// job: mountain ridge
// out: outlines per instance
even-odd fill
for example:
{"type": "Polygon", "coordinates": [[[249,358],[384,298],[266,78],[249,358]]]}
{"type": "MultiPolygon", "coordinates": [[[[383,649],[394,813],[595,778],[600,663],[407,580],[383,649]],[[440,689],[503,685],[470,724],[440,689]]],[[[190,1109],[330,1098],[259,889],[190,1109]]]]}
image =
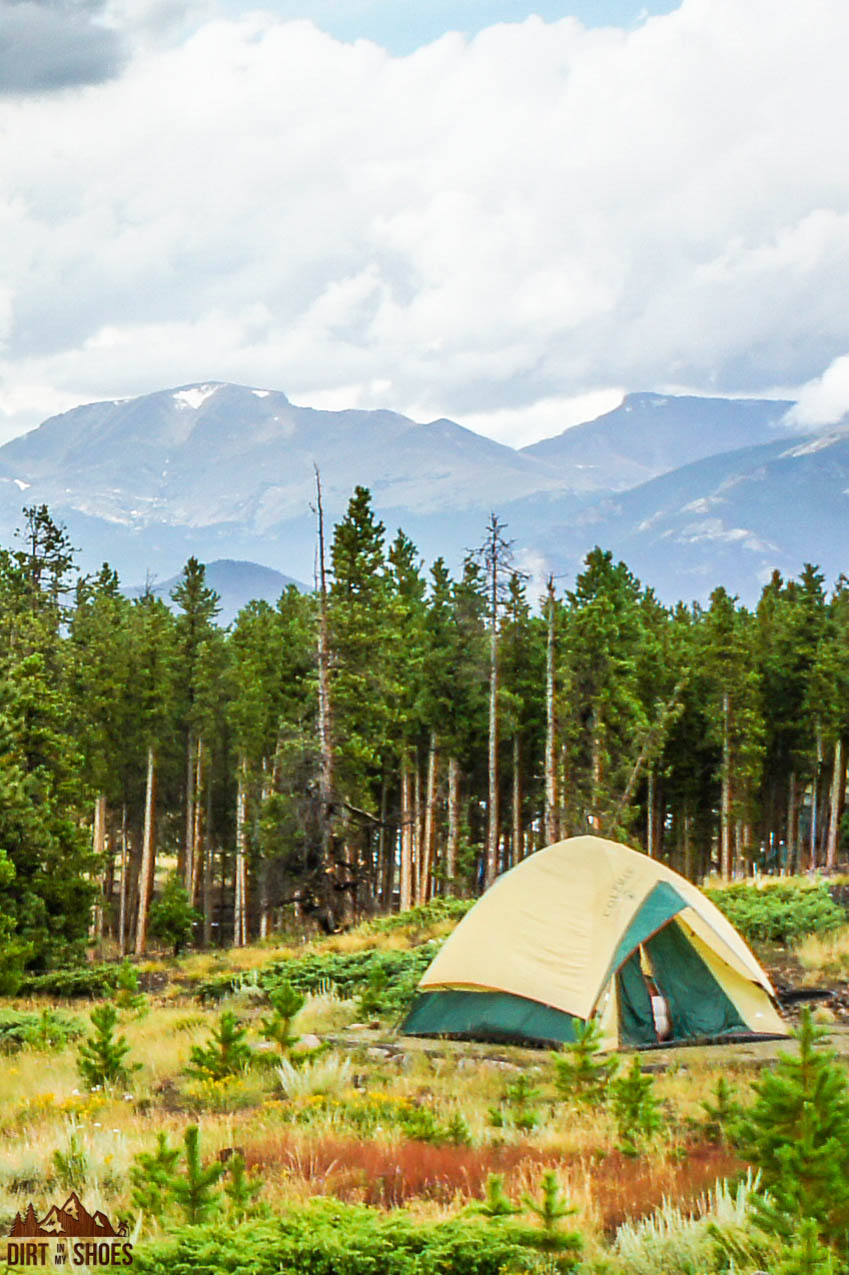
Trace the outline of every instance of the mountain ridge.
{"type": "Polygon", "coordinates": [[[127,399],[80,405],[0,448],[0,543],[20,524],[20,504],[46,503],[67,528],[87,570],[108,559],[125,581],[176,575],[191,553],[207,562],[257,563],[290,579],[313,579],[315,464],[320,467],[327,524],[342,516],[355,485],[368,486],[389,538],[402,526],[427,562],[441,554],[456,570],[465,552],[479,543],[492,510],[507,521],[519,564],[540,579],[548,572],[571,575],[596,541],[620,554],[667,600],[700,595],[720,581],[752,597],[770,564],[795,571],[822,541],[820,557],[849,566],[849,534],[842,531],[849,476],[843,461],[843,430],[802,434],[788,422],[789,401],[631,393],[611,412],[524,448],[510,448],[445,418],[422,424],[387,410],[332,412],[294,405],[283,392],[208,380],[127,399]],[[758,491],[758,481],[780,493],[780,500],[758,491]],[[793,499],[793,482],[805,499],[793,499]]]}

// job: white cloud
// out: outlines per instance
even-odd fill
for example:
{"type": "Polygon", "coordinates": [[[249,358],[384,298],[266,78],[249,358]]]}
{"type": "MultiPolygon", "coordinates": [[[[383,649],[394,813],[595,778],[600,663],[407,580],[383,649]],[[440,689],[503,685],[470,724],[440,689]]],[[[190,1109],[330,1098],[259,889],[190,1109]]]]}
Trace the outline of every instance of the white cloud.
{"type": "Polygon", "coordinates": [[[798,393],[796,406],[788,413],[788,420],[801,426],[817,426],[835,423],[849,412],[849,355],[842,355],[833,361],[822,376],[814,379],[802,387],[798,393]]]}
{"type": "MultiPolygon", "coordinates": [[[[495,26],[470,41],[451,34],[403,59],[365,41],[343,45],[310,25],[256,13],[239,21],[204,19],[192,35],[170,26],[164,44],[152,38],[165,21],[159,0],[111,0],[112,21],[144,34],[134,60],[117,79],[56,97],[36,96],[0,104],[0,228],[7,246],[2,280],[9,293],[0,365],[9,429],[38,422],[48,400],[65,403],[215,379],[283,389],[293,398],[387,406],[426,418],[444,414],[518,444],[566,426],[569,403],[591,395],[680,383],[717,393],[757,393],[767,386],[807,382],[849,347],[849,149],[843,107],[849,8],[843,0],[686,0],[677,11],[631,30],[585,29],[574,19],[495,26]]],[[[175,9],[182,23],[206,10],[201,1],[175,9]]]]}

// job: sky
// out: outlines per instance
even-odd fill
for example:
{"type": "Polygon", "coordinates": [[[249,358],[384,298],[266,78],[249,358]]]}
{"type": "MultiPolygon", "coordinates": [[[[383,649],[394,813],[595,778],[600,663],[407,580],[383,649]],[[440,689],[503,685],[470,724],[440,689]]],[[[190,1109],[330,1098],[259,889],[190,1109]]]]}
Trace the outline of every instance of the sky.
{"type": "Polygon", "coordinates": [[[799,428],[826,426],[849,409],[849,135],[844,124],[849,5],[839,0],[684,0],[681,4],[624,0],[276,0],[259,7],[237,0],[0,0],[0,442],[76,404],[217,379],[282,390],[296,403],[328,408],[385,407],[425,421],[444,416],[517,447],[611,409],[628,390],[795,398],[799,428]]]}

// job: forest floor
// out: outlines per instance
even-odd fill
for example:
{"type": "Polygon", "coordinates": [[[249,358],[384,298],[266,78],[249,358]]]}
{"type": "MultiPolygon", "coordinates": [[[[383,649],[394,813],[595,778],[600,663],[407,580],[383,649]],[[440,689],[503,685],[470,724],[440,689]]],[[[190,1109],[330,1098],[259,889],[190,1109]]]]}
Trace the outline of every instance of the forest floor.
{"type": "MultiPolygon", "coordinates": [[[[703,1106],[723,1076],[745,1102],[758,1071],[794,1042],[763,1041],[652,1050],[640,1055],[645,1070],[652,1074],[663,1123],[636,1155],[624,1154],[612,1114],[605,1106],[577,1110],[558,1096],[553,1059],[546,1050],[402,1037],[396,1031],[397,1014],[362,1015],[362,1002],[327,983],[310,993],[294,1027],[315,1055],[292,1071],[261,1035],[261,1020],[270,1007],[252,971],[288,956],[343,957],[377,948],[401,953],[446,932],[443,922],[382,935],[365,932],[312,941],[149,961],[139,966],[144,993],[120,1009],[119,1032],[125,1035],[134,1072],[124,1085],[87,1089],[77,1068],[79,1041],[30,1043],[0,1054],[0,1225],[6,1230],[32,1199],[39,1217],[75,1189],[89,1210],[127,1217],[147,1235],[167,1234],[169,1220],[140,1214],[132,1198],[131,1169],[139,1152],[152,1152],[161,1131],[177,1146],[188,1124],[199,1124],[204,1161],[227,1160],[237,1149],[261,1184],[260,1199],[276,1212],[320,1194],[389,1209],[401,1206],[424,1218],[455,1216],[484,1196],[489,1174],[500,1173],[512,1201],[538,1191],[542,1170],[555,1169],[592,1251],[610,1252],[619,1226],[647,1216],[663,1204],[704,1210],[715,1180],[735,1176],[746,1168],[729,1145],[710,1136],[703,1106]],[[223,1010],[232,1010],[246,1029],[254,1061],[232,1077],[197,1079],[186,1073],[192,1047],[207,1044],[223,1010]],[[199,996],[209,979],[241,973],[243,980],[214,1005],[199,996]]],[[[4,1002],[0,1015],[49,1012],[89,1033],[91,1002],[42,997],[4,1002]]],[[[849,1027],[828,1011],[832,1046],[849,1059],[849,1027]]]]}

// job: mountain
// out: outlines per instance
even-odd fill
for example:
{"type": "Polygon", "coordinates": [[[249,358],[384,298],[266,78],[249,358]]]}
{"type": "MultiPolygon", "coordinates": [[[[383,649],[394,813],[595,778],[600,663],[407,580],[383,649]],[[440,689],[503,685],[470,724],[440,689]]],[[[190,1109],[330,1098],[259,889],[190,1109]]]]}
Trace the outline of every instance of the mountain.
{"type": "Polygon", "coordinates": [[[667,600],[705,599],[718,583],[751,603],[774,568],[786,575],[797,575],[806,561],[819,565],[831,581],[849,568],[849,424],[823,434],[799,436],[713,456],[683,467],[585,508],[576,518],[550,524],[540,537],[540,550],[559,570],[574,572],[588,546],[597,543],[611,550],[667,600]]]}
{"type": "Polygon", "coordinates": [[[191,553],[209,564],[209,580],[222,596],[225,624],[252,594],[273,601],[291,577],[312,581],[315,555],[315,464],[320,469],[327,528],[343,514],[355,484],[368,486],[390,540],[402,526],[428,563],[441,554],[456,571],[466,551],[480,543],[491,511],[497,512],[515,543],[516,561],[539,581],[550,571],[572,577],[595,542],[619,555],[666,600],[705,598],[720,581],[751,602],[774,566],[793,574],[809,559],[833,576],[849,566],[849,525],[845,516],[849,475],[846,432],[802,436],[786,424],[788,402],[630,394],[616,410],[517,452],[445,419],[422,424],[388,411],[318,411],[292,404],[283,392],[210,382],[74,408],[0,448],[0,544],[7,544],[21,521],[21,504],[47,503],[65,525],[87,571],[108,559],[124,581],[167,578],[153,589],[167,596],[191,553]]]}
{"type": "Polygon", "coordinates": [[[785,416],[794,403],[782,400],[730,399],[636,393],[627,395],[620,406],[602,416],[522,449],[523,454],[542,460],[558,470],[574,490],[584,492],[619,491],[638,485],[663,473],[718,453],[796,435],[800,432],[785,423],[785,416]]]}
{"type": "Polygon", "coordinates": [[[204,559],[229,557],[258,561],[305,578],[313,577],[315,464],[320,467],[325,509],[330,521],[342,515],[355,483],[370,486],[377,509],[385,511],[391,534],[404,519],[435,530],[422,547],[429,554],[457,549],[454,535],[445,535],[448,520],[462,529],[464,517],[478,540],[488,511],[502,502],[538,493],[569,494],[569,482],[547,464],[442,419],[424,425],[388,411],[320,411],[294,405],[280,392],[212,382],[121,400],[86,405],[57,416],[0,449],[0,540],[20,523],[20,503],[46,503],[64,521],[90,566],[107,557],[125,578],[142,578],[148,569],[176,571],[192,551],[204,559]]]}
{"type": "MultiPolygon", "coordinates": [[[[223,626],[230,624],[241,609],[253,600],[263,600],[273,605],[289,585],[293,585],[302,591],[306,589],[305,585],[279,572],[252,562],[247,562],[222,559],[206,563],[205,582],[218,593],[220,601],[220,611],[216,621],[223,626]]],[[[148,586],[138,586],[125,589],[125,593],[131,597],[140,596],[147,588],[173,606],[170,600],[171,593],[181,580],[181,574],[177,574],[160,583],[153,582],[148,586]]]]}

